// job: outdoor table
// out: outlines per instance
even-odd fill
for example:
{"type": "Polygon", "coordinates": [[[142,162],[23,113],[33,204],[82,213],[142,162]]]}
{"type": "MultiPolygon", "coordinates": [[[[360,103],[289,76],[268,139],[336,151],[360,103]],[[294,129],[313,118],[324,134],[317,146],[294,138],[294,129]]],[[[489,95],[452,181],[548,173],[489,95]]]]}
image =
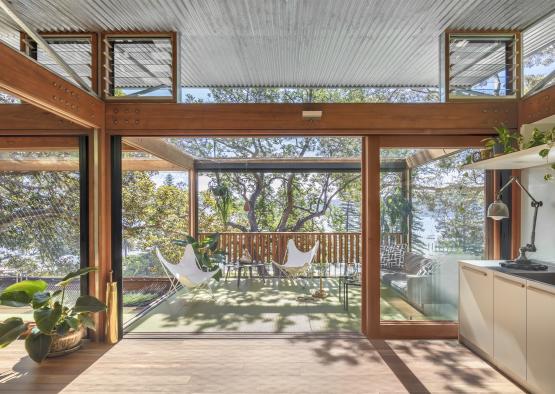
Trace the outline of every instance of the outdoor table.
{"type": "Polygon", "coordinates": [[[252,274],[253,268],[257,268],[258,276],[262,278],[264,284],[265,282],[265,264],[261,262],[255,262],[250,263],[245,263],[235,262],[230,264],[226,264],[226,282],[228,277],[229,272],[232,268],[237,270],[238,274],[237,277],[237,286],[239,289],[243,269],[248,269],[250,278],[252,278],[252,274]]]}
{"type": "Polygon", "coordinates": [[[344,276],[339,278],[339,298],[340,302],[343,299],[343,306],[345,310],[349,311],[349,286],[354,286],[361,287],[361,281],[358,279],[354,279],[350,277],[344,277],[344,276]],[[343,293],[343,297],[342,296],[343,293]]]}

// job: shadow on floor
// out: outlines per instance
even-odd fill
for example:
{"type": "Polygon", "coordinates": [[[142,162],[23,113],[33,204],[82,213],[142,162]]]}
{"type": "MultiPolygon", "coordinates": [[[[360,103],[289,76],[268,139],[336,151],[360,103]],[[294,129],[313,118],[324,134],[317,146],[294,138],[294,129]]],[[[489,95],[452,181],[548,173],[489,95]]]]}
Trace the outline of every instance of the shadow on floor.
{"type": "Polygon", "coordinates": [[[226,332],[238,333],[245,332],[271,333],[302,332],[360,332],[360,290],[354,288],[351,292],[349,312],[345,310],[337,295],[338,282],[334,279],[326,280],[325,287],[331,294],[324,300],[311,299],[310,294],[318,288],[318,281],[314,280],[305,287],[295,281],[271,279],[264,283],[259,279],[241,281],[241,287],[237,288],[236,281],[220,282],[215,286],[213,300],[205,289],[194,291],[182,290],[162,302],[128,327],[125,331],[130,333],[151,332],[178,332],[201,333],[226,332]]]}
{"type": "MultiPolygon", "coordinates": [[[[108,351],[112,348],[112,346],[99,344],[87,343],[79,351],[62,357],[48,358],[40,364],[35,363],[27,356],[20,357],[18,361],[8,370],[4,369],[0,371],[0,392],[60,392],[90,367],[108,351]]],[[[8,358],[13,350],[9,349],[3,349],[4,357],[8,358]]],[[[16,341],[17,345],[21,344],[20,348],[24,348],[21,341],[16,341]]],[[[20,349],[17,354],[23,353],[20,349]]]]}

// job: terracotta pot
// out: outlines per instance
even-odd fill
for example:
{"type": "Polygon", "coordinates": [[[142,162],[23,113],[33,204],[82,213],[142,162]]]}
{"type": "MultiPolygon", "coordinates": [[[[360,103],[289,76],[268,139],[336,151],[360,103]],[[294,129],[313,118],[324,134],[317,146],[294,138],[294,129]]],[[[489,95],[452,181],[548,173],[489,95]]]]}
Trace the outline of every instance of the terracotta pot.
{"type": "Polygon", "coordinates": [[[82,339],[85,334],[85,330],[82,327],[78,330],[70,330],[67,334],[63,336],[55,335],[51,338],[53,339],[48,356],[46,357],[53,357],[61,355],[70,353],[79,349],[82,339]]]}

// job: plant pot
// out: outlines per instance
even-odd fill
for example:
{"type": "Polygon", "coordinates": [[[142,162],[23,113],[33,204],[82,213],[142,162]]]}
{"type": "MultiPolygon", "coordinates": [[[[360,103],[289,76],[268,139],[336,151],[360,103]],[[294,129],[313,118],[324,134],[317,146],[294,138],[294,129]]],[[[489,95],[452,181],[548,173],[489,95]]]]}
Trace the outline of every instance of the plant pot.
{"type": "Polygon", "coordinates": [[[63,336],[55,335],[52,338],[53,340],[47,357],[55,357],[68,354],[74,352],[80,348],[82,339],[85,334],[84,328],[80,328],[79,330],[70,330],[67,334],[63,336]]]}
{"type": "Polygon", "coordinates": [[[501,143],[495,143],[492,148],[494,157],[499,156],[505,154],[504,147],[505,146],[501,143]]]}
{"type": "Polygon", "coordinates": [[[481,151],[480,149],[480,154],[481,160],[485,160],[491,158],[493,154],[492,149],[482,149],[481,151]]]}

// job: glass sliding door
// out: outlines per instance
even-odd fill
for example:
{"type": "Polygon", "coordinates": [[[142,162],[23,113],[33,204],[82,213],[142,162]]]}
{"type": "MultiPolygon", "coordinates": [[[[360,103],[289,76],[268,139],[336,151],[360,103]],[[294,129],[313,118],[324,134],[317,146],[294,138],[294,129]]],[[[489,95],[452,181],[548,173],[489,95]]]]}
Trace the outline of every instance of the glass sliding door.
{"type": "Polygon", "coordinates": [[[481,170],[465,170],[461,168],[470,150],[461,149],[408,149],[388,148],[380,151],[381,241],[380,254],[381,320],[419,320],[456,321],[458,314],[458,261],[462,259],[479,259],[485,256],[485,172],[481,170]]]}
{"type": "Polygon", "coordinates": [[[130,151],[123,145],[121,164],[121,259],[123,322],[125,326],[170,293],[170,277],[156,255],[157,247],[164,257],[173,263],[177,263],[182,255],[184,249],[173,241],[185,239],[189,232],[189,172],[143,151],[135,150],[130,151]]]}
{"type": "MultiPolygon", "coordinates": [[[[86,136],[80,140],[76,137],[64,138],[63,148],[58,142],[49,148],[49,138],[44,138],[44,148],[30,148],[24,142],[32,140],[20,137],[21,147],[10,150],[0,150],[0,291],[13,283],[26,279],[40,279],[47,282],[50,290],[68,273],[86,265],[88,253],[86,167],[86,136]]],[[[13,308],[0,306],[0,320],[17,314],[32,319],[32,308],[13,308]]],[[[71,284],[65,296],[68,302],[74,301],[86,288],[86,280],[81,285],[78,281],[71,284]]]]}

